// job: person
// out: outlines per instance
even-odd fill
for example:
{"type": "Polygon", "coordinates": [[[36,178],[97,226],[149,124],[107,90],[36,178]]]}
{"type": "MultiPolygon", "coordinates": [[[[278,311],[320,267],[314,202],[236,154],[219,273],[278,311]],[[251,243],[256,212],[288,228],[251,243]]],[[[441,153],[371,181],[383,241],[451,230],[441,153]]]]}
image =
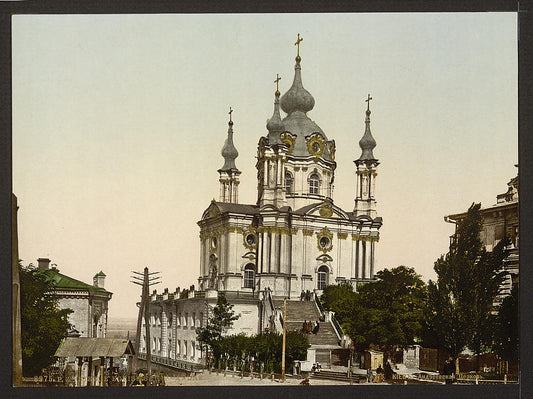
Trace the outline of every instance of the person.
{"type": "Polygon", "coordinates": [[[306,329],[308,334],[310,334],[311,333],[313,329],[312,323],[313,322],[309,321],[308,320],[306,329]]]}
{"type": "Polygon", "coordinates": [[[383,381],[383,375],[384,371],[381,365],[380,364],[376,370],[376,376],[374,381],[378,383],[384,382],[383,381]]]}
{"type": "Polygon", "coordinates": [[[384,368],[384,376],[385,380],[391,380],[393,376],[394,373],[391,366],[390,361],[387,360],[387,362],[384,368]]]}
{"type": "Polygon", "coordinates": [[[309,378],[305,378],[305,379],[301,381],[299,385],[310,385],[309,378]]]}
{"type": "Polygon", "coordinates": [[[302,290],[300,296],[300,301],[303,301],[305,298],[305,292],[306,291],[302,290]]]}
{"type": "Polygon", "coordinates": [[[319,323],[317,320],[315,323],[314,329],[313,327],[312,333],[315,335],[318,333],[319,329],[319,323]]]}
{"type": "Polygon", "coordinates": [[[303,333],[307,333],[307,322],[305,319],[302,326],[302,331],[303,333]]]}
{"type": "Polygon", "coordinates": [[[367,381],[368,383],[372,382],[372,373],[373,375],[371,368],[368,368],[367,371],[367,381]]]}

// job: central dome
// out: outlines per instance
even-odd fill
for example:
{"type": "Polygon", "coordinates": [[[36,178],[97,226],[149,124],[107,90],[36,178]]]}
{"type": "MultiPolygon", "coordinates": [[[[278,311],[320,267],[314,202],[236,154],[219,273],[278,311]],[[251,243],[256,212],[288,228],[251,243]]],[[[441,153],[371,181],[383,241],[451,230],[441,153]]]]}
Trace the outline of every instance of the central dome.
{"type": "Polygon", "coordinates": [[[298,61],[295,66],[295,74],[292,86],[281,98],[280,104],[283,111],[289,114],[295,111],[301,111],[305,113],[313,109],[315,102],[313,97],[303,86],[301,78],[301,67],[298,61]]]}

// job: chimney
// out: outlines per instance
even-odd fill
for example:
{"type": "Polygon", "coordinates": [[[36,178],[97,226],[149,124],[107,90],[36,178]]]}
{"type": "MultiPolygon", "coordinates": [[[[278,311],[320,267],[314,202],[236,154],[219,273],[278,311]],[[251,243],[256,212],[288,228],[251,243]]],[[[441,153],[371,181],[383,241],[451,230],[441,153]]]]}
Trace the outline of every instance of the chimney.
{"type": "Polygon", "coordinates": [[[38,269],[43,270],[47,270],[49,269],[50,259],[46,258],[39,258],[37,259],[38,263],[38,269]]]}
{"type": "Polygon", "coordinates": [[[104,288],[105,280],[106,275],[101,271],[100,272],[96,274],[93,278],[93,286],[99,288],[104,288]]]}

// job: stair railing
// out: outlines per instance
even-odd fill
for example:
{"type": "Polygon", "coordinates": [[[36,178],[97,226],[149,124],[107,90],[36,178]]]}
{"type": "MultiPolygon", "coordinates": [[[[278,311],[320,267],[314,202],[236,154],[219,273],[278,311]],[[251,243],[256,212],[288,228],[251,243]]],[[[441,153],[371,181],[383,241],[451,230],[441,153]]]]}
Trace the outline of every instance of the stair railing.
{"type": "MultiPolygon", "coordinates": [[[[328,312],[329,314],[329,318],[331,321],[331,323],[336,334],[340,342],[341,341],[342,341],[344,334],[342,328],[338,322],[335,317],[334,312],[328,312]]],[[[315,294],[314,296],[315,302],[320,313],[321,317],[323,317],[327,322],[327,319],[325,313],[327,312],[324,308],[322,303],[319,297],[315,294]]]]}

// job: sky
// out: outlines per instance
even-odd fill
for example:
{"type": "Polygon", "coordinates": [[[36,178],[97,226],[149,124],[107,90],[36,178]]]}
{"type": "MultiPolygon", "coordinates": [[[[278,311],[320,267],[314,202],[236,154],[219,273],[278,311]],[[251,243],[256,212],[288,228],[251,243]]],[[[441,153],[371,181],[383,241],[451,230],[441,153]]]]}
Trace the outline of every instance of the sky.
{"type": "Polygon", "coordinates": [[[220,152],[227,134],[228,110],[233,107],[234,143],[240,154],[235,163],[241,171],[240,202],[254,204],[257,200],[255,158],[259,138],[267,134],[266,120],[272,116],[276,74],[281,75],[280,90],[282,94],[290,88],[294,74],[297,33],[304,39],[300,46],[303,85],[315,97],[315,107],[308,114],[337,145],[334,203],[347,211],[353,210],[355,190],[355,161],[362,153],[357,143],[363,134],[367,95],[371,93],[371,129],[377,145],[373,152],[380,162],[376,184],[377,210],[383,221],[376,256],[377,270],[404,265],[414,268],[425,280],[434,279],[433,262],[446,251],[455,226],[444,222],[444,215],[465,211],[473,201],[489,207],[517,173],[518,153],[517,92],[517,18],[515,13],[425,13],[359,14],[15,15],[12,29],[13,107],[13,190],[18,198],[19,253],[24,266],[46,256],[65,274],[88,283],[100,269],[107,275],[105,288],[114,293],[109,305],[109,318],[136,317],[141,288],[130,282],[131,271],[160,271],[162,284],[155,286],[159,291],[196,284],[199,271],[199,219],[213,198],[219,200],[218,170],[224,163],[220,152]]]}

